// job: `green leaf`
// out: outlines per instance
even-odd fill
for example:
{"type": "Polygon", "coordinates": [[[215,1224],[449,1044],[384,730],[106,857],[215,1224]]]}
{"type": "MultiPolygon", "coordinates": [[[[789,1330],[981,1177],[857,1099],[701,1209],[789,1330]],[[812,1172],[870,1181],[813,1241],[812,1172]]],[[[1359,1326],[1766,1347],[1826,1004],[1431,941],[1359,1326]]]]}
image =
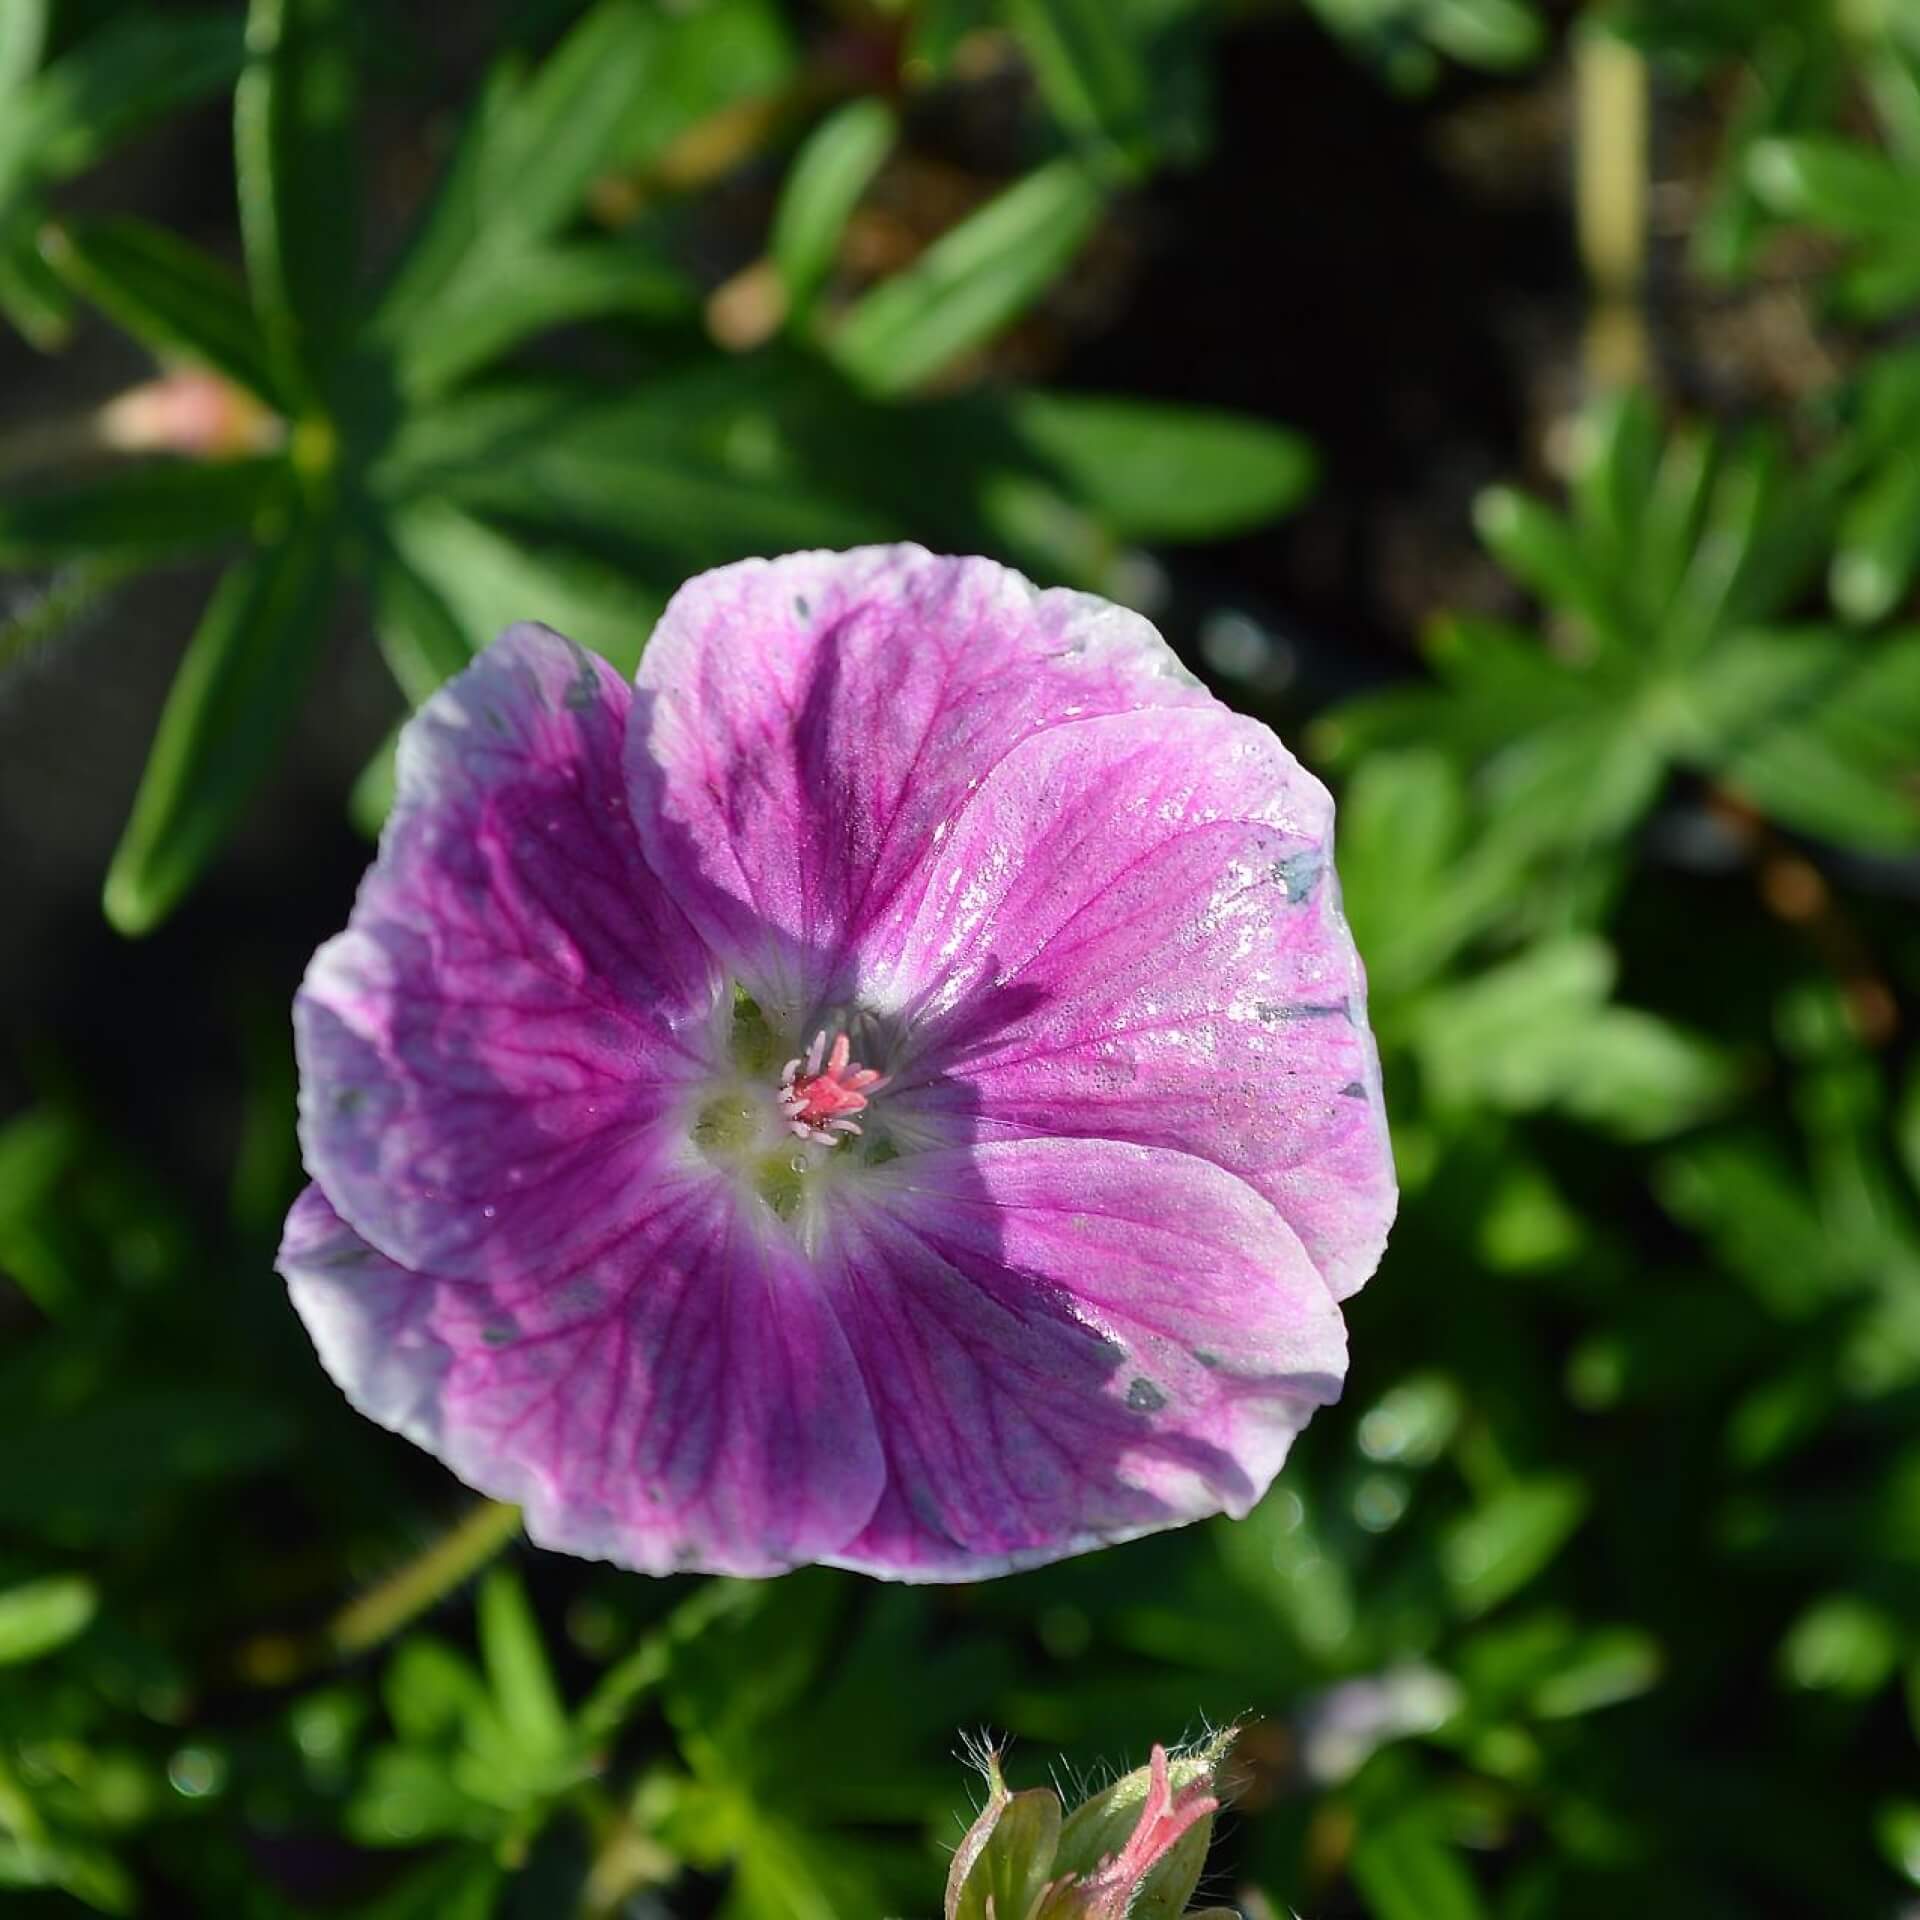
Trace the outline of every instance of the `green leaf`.
{"type": "Polygon", "coordinates": [[[1858,380],[1842,393],[1847,405],[1845,419],[1861,455],[1870,462],[1905,451],[1920,424],[1920,350],[1890,347],[1876,353],[1863,367],[1858,380]]]}
{"type": "Polygon", "coordinates": [[[472,472],[509,464],[609,404],[606,392],[571,382],[519,376],[468,388],[407,413],[368,475],[369,488],[384,506],[439,499],[472,472]]]}
{"type": "Polygon", "coordinates": [[[1874,1828],[1882,1853],[1891,1865],[1911,1883],[1920,1886],[1920,1803],[1906,1800],[1884,1802],[1875,1813],[1874,1828]]]}
{"type": "Polygon", "coordinates": [[[75,222],[49,231],[41,241],[45,255],[65,283],[161,357],[182,355],[217,371],[270,402],[278,392],[269,357],[243,283],[224,266],[171,233],[129,216],[75,222]]]}
{"type": "Polygon", "coordinates": [[[794,58],[782,16],[764,0],[706,0],[701,6],[668,9],[646,0],[603,0],[584,15],[529,80],[503,62],[489,75],[438,191],[379,304],[374,325],[384,338],[430,343],[437,304],[471,270],[494,287],[515,270],[507,264],[557,236],[577,218],[593,185],[620,170],[649,162],[706,115],[780,83],[794,58]]]}
{"type": "Polygon", "coordinates": [[[684,277],[647,247],[628,239],[533,246],[523,253],[490,252],[479,255],[434,304],[431,324],[407,334],[399,356],[403,384],[416,402],[436,398],[523,341],[549,329],[597,318],[625,316],[655,320],[680,320],[698,312],[697,294],[684,277]]]}
{"type": "Polygon", "coordinates": [[[780,273],[791,314],[804,321],[830,273],[849,217],[888,155],[898,133],[892,110],[879,99],[865,98],[842,107],[814,130],[791,166],[775,215],[770,244],[772,257],[780,273]]]}
{"type": "Polygon", "coordinates": [[[1817,575],[1831,528],[1835,504],[1822,475],[1792,473],[1783,436],[1769,426],[1754,428],[1724,455],[1714,482],[1704,529],[1695,549],[1663,639],[1669,658],[1697,660],[1718,636],[1731,629],[1778,616],[1817,575]]]}
{"type": "Polygon", "coordinates": [[[1802,1322],[1825,1310],[1844,1287],[1845,1249],[1838,1247],[1790,1165],[1767,1144],[1733,1137],[1695,1143],[1661,1163],[1658,1182],[1660,1199],[1675,1215],[1708,1236],[1730,1277],[1747,1282],[1773,1316],[1785,1323],[1802,1322]]]}
{"type": "Polygon", "coordinates": [[[751,1809],[744,1816],[733,1885],[720,1920],[846,1920],[847,1915],[890,1912],[874,1877],[872,1863],[865,1851],[848,1845],[841,1836],[814,1833],[797,1824],[751,1809]]]}
{"type": "Polygon", "coordinates": [[[438,687],[469,664],[473,656],[473,643],[444,599],[403,556],[383,540],[372,557],[371,578],[375,630],[383,655],[398,685],[414,706],[424,702],[438,687]]]}
{"type": "Polygon", "coordinates": [[[1475,525],[1484,543],[1501,565],[1552,607],[1579,615],[1599,640],[1620,646],[1635,638],[1634,625],[1621,603],[1617,580],[1587,553],[1566,518],[1515,489],[1497,485],[1482,492],[1475,504],[1475,525]]]}
{"type": "Polygon", "coordinates": [[[1384,1003],[1436,977],[1466,942],[1509,902],[1523,878],[1517,863],[1484,857],[1485,842],[1471,843],[1465,779],[1445,755],[1431,749],[1379,750],[1363,757],[1340,801],[1340,869],[1345,906],[1366,959],[1371,990],[1384,1003]]]}
{"type": "Polygon", "coordinates": [[[1920,296],[1920,230],[1910,236],[1890,237],[1833,275],[1829,283],[1834,309],[1849,317],[1862,320],[1876,320],[1900,314],[1920,296]]]}
{"type": "Polygon", "coordinates": [[[8,220],[6,207],[0,204],[0,311],[34,346],[50,351],[64,342],[71,326],[71,299],[63,285],[41,256],[31,216],[8,220]]]}
{"type": "Polygon", "coordinates": [[[1312,492],[1316,464],[1309,444],[1296,433],[1242,415],[1078,393],[1023,390],[1007,402],[1010,422],[1023,443],[1058,473],[1070,493],[1122,540],[1206,540],[1243,532],[1292,511],[1312,492]]]}
{"type": "Polygon", "coordinates": [[[1727,1105],[1739,1088],[1739,1075],[1724,1049],[1653,1014],[1632,1008],[1612,1006],[1565,1034],[1557,1060],[1563,1083],[1558,1102],[1571,1114],[1627,1139],[1654,1140],[1694,1124],[1727,1105]]]}
{"type": "MultiPolygon", "coordinates": [[[[698,5],[664,9],[655,2],[648,11],[662,24],[657,55],[627,121],[611,164],[615,174],[648,190],[678,191],[670,166],[675,148],[708,123],[719,120],[727,109],[753,102],[771,118],[784,105],[780,91],[799,76],[801,57],[791,10],[780,0],[700,0],[698,5]],[[658,169],[662,179],[646,179],[658,169]]],[[[704,177],[696,164],[692,179],[704,177]]]]}
{"type": "Polygon", "coordinates": [[[1715,437],[1705,428],[1682,426],[1669,435],[1646,501],[1642,526],[1633,550],[1634,577],[1640,584],[1644,605],[1666,609],[1680,589],[1693,554],[1711,495],[1717,452],[1715,437]]]}
{"type": "MultiPolygon", "coordinates": [[[[694,6],[660,8],[655,0],[652,11],[666,26],[650,82],[630,113],[614,163],[617,174],[642,180],[653,191],[674,191],[679,183],[671,177],[645,180],[655,169],[667,174],[676,147],[708,122],[719,121],[728,109],[752,103],[772,122],[787,104],[782,91],[801,78],[802,59],[790,8],[781,0],[701,0],[694,6]]],[[[805,81],[795,91],[804,98],[805,81]]]]}
{"type": "Polygon", "coordinates": [[[1815,629],[1745,633],[1694,673],[1688,687],[1703,733],[1697,756],[1781,823],[1849,845],[1894,851],[1920,843],[1920,629],[1869,636],[1815,629]]]}
{"type": "Polygon", "coordinates": [[[1545,1475],[1512,1484],[1444,1531],[1440,1543],[1441,1566],[1457,1609],[1468,1618],[1485,1613],[1529,1584],[1558,1553],[1585,1518],[1590,1498],[1584,1484],[1569,1475],[1545,1475]]]}
{"type": "Polygon", "coordinates": [[[1542,1719],[1574,1718],[1645,1695],[1659,1682],[1664,1664],[1658,1643],[1640,1629],[1619,1627],[1600,1629],[1581,1635],[1556,1659],[1552,1671],[1540,1677],[1532,1689],[1529,1705],[1533,1714],[1542,1719]]]}
{"type": "Polygon", "coordinates": [[[341,1823],[347,1835],[360,1845],[372,1848],[416,1847],[426,1841],[446,1837],[493,1839],[506,1820],[502,1810],[479,1803],[454,1780],[443,1755],[414,1748],[385,1747],[373,1752],[356,1791],[346,1805],[341,1823]]]}
{"type": "Polygon", "coordinates": [[[847,316],[829,344],[833,356],[850,376],[873,393],[901,394],[921,385],[966,353],[984,344],[1037,300],[1070,265],[1099,220],[1105,200],[1096,179],[1075,161],[1061,160],[1035,171],[945,234],[910,266],[869,293],[847,316]]]}
{"type": "Polygon", "coordinates": [[[590,1752],[616,1737],[637,1705],[657,1691],[672,1670],[676,1653],[733,1616],[750,1614],[759,1602],[754,1582],[714,1579],[699,1586],[677,1606],[660,1627],[643,1635],[635,1647],[605,1671],[575,1717],[574,1732],[578,1746],[590,1752]]]}
{"type": "Polygon", "coordinates": [[[1870,1698],[1888,1684],[1899,1666],[1902,1644],[1900,1626],[1884,1609],[1855,1594],[1835,1594],[1820,1599],[1797,1619],[1779,1648],[1782,1673],[1792,1684],[1810,1691],[1823,1691],[1858,1699],[1870,1698]]]}
{"type": "Polygon", "coordinates": [[[392,1723],[406,1745],[426,1747],[452,1744],[474,1714],[485,1712],[490,1704],[486,1686],[469,1660],[430,1634],[414,1633],[401,1640],[382,1679],[382,1697],[392,1723]]]}
{"type": "Polygon", "coordinates": [[[1423,1002],[1416,1042],[1437,1097],[1449,1101],[1473,1101],[1524,1109],[1549,1103],[1564,1085],[1560,1064],[1550,1051],[1553,1041],[1604,1005],[1617,969],[1606,943],[1589,936],[1569,936],[1543,943],[1423,1002]]]}
{"type": "Polygon", "coordinates": [[[1574,495],[1583,535],[1611,564],[1630,564],[1654,490],[1660,450],[1658,421],[1653,401],[1643,388],[1600,399],[1578,419],[1578,458],[1574,495]]]}
{"type": "Polygon", "coordinates": [[[97,557],[117,561],[156,560],[221,546],[248,532],[262,511],[280,501],[287,470],[278,458],[217,463],[143,462],[71,488],[0,502],[0,564],[34,565],[97,557]]]}
{"type": "Polygon", "coordinates": [[[1623,703],[1601,705],[1514,739],[1487,769],[1486,781],[1493,835],[1521,849],[1557,847],[1588,855],[1625,835],[1659,795],[1668,767],[1667,743],[1637,708],[1623,703]]]}
{"type": "Polygon", "coordinates": [[[488,248],[512,248],[553,235],[577,216],[588,188],[620,160],[632,116],[656,81],[654,62],[666,31],[661,11],[636,0],[598,0],[539,69],[509,113],[501,116],[486,152],[479,184],[486,223],[479,240],[488,248]]]}
{"type": "Polygon", "coordinates": [[[731,364],[704,383],[677,377],[636,389],[520,444],[511,460],[490,462],[444,484],[448,497],[569,540],[598,538],[628,549],[646,573],[667,580],[748,554],[855,545],[889,536],[896,524],[881,512],[809,480],[751,392],[743,400],[730,388],[731,364]],[[730,436],[723,429],[728,418],[740,423],[730,436]]]}
{"type": "Polygon", "coordinates": [[[50,0],[10,0],[10,5],[0,9],[0,102],[16,93],[40,65],[49,27],[50,0]]]}
{"type": "Polygon", "coordinates": [[[1630,1138],[1656,1138],[1692,1123],[1729,1098],[1738,1081],[1723,1050],[1651,1014],[1607,1004],[1616,966],[1604,943],[1583,935],[1548,940],[1464,983],[1428,993],[1418,1004],[1410,1036],[1437,1101],[1463,1107],[1477,1103],[1523,1111],[1553,1105],[1630,1138]]]}
{"type": "Polygon", "coordinates": [[[1427,1802],[1382,1817],[1370,1817],[1364,1809],[1357,1815],[1349,1870],[1376,1920],[1486,1920],[1487,1911],[1472,1880],[1448,1841],[1437,1809],[1427,1802]]]}
{"type": "Polygon", "coordinates": [[[1150,89],[1143,48],[1127,30],[1126,16],[1118,0],[1005,0],[1008,16],[1030,62],[1043,95],[1063,125],[1083,135],[1096,137],[1123,152],[1141,139],[1150,89]]]}
{"type": "Polygon", "coordinates": [[[468,260],[487,224],[487,172],[492,149],[516,103],[520,86],[519,73],[510,63],[496,63],[478,90],[440,180],[379,293],[367,324],[368,333],[383,340],[398,341],[428,330],[422,317],[468,260]]]}
{"type": "Polygon", "coordinates": [[[0,1590],[0,1666],[36,1660],[78,1636],[91,1622],[97,1609],[97,1593],[91,1582],[79,1576],[51,1576],[0,1590]]]}
{"type": "Polygon", "coordinates": [[[1910,590],[1920,558],[1920,457],[1903,448],[1884,461],[1868,483],[1852,500],[1843,518],[1829,574],[1829,588],[1835,607],[1849,620],[1866,626],[1887,617],[1910,590]]]}
{"type": "Polygon", "coordinates": [[[54,1887],[97,1911],[113,1915],[132,1915],[139,1896],[132,1875],[104,1848],[65,1839],[54,1841],[16,1841],[0,1833],[0,1887],[54,1887]]]}
{"type": "Polygon", "coordinates": [[[910,82],[936,82],[948,77],[956,52],[969,35],[980,31],[987,23],[987,0],[919,0],[910,7],[910,23],[903,51],[904,77],[910,82]]]}
{"type": "Polygon", "coordinates": [[[105,890],[106,915],[123,934],[144,934],[163,920],[209,862],[270,765],[306,684],[331,597],[333,534],[323,523],[298,523],[276,547],[237,563],[223,579],[176,675],[105,890]]]}
{"type": "Polygon", "coordinates": [[[1709,201],[1692,237],[1692,253],[1707,273],[1724,281],[1745,275],[1770,221],[1750,179],[1749,157],[1763,139],[1829,120],[1844,64],[1841,49],[1820,36],[1791,33],[1770,34],[1751,45],[1742,97],[1738,99],[1724,134],[1709,201]]]}
{"type": "Polygon", "coordinates": [[[392,807],[397,789],[397,754],[399,729],[396,725],[364,765],[349,790],[347,809],[348,820],[369,841],[377,841],[392,807]]]}
{"type": "Polygon", "coordinates": [[[1060,1799],[1051,1789],[1037,1789],[1008,1796],[983,1847],[975,1857],[960,1888],[950,1890],[946,1920],[994,1920],[1001,1914],[1026,1916],[1052,1877],[1062,1818],[1060,1799]]]}
{"type": "Polygon", "coordinates": [[[1546,25],[1528,0],[1435,0],[1422,17],[1425,31],[1437,48],[1462,63],[1495,71],[1518,70],[1537,60],[1547,45],[1546,25]]]}
{"type": "Polygon", "coordinates": [[[637,664],[642,646],[666,600],[666,587],[649,593],[629,574],[564,541],[513,536],[447,504],[423,502],[393,517],[387,526],[397,548],[448,607],[476,649],[521,619],[546,622],[630,672],[637,664]]]}
{"type": "Polygon", "coordinates": [[[211,15],[121,16],[46,67],[0,115],[0,203],[25,184],[62,178],[92,164],[121,139],[139,127],[225,87],[241,69],[242,37],[234,19],[211,15]]]}
{"type": "Polygon", "coordinates": [[[1895,1109],[1893,1125],[1895,1142],[1907,1180],[1920,1193],[1920,1060],[1916,1060],[1909,1069],[1895,1109]]]}
{"type": "Polygon", "coordinates": [[[1771,210],[1782,217],[1806,220],[1838,234],[1859,238],[1912,233],[1920,219],[1914,183],[1883,156],[1857,143],[1832,137],[1806,136],[1757,140],[1747,154],[1748,175],[1755,192],[1771,210]]]}
{"type": "Polygon", "coordinates": [[[1438,53],[1498,71],[1524,65],[1535,57],[1545,43],[1545,29],[1531,0],[1308,0],[1331,29],[1382,68],[1389,84],[1403,92],[1423,91],[1434,83],[1439,73],[1438,53]]]}
{"type": "Polygon", "coordinates": [[[560,1753],[568,1746],[568,1723],[533,1613],[517,1575],[506,1567],[495,1567],[481,1581],[477,1604],[479,1641],[489,1687],[508,1735],[534,1756],[560,1753]]]}
{"type": "Polygon", "coordinates": [[[8,1237],[26,1227],[38,1209],[46,1204],[59,1178],[74,1159],[81,1137],[76,1121],[53,1106],[43,1106],[15,1116],[0,1127],[0,1259],[8,1237]]]}
{"type": "Polygon", "coordinates": [[[284,377],[291,388],[318,401],[345,340],[356,293],[360,219],[355,58],[347,43],[348,0],[251,0],[247,34],[248,61],[236,94],[236,166],[242,230],[255,300],[284,377]]]}

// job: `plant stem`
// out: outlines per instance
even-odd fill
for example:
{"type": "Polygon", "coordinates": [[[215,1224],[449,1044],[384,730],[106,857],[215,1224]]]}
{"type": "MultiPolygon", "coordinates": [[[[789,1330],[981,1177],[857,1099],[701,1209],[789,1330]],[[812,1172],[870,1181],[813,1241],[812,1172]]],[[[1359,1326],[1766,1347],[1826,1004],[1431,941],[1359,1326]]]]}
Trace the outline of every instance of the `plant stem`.
{"type": "Polygon", "coordinates": [[[1604,29],[1588,26],[1575,35],[1573,59],[1576,94],[1576,217],[1579,246],[1594,298],[1582,351],[1588,381],[1596,390],[1643,383],[1651,373],[1651,355],[1643,303],[1649,164],[1650,87],[1646,62],[1637,50],[1604,29]]]}
{"type": "Polygon", "coordinates": [[[482,1500],[422,1552],[342,1607],[321,1629],[305,1634],[280,1632],[260,1634],[240,1645],[235,1662],[240,1676],[251,1685],[286,1687],[328,1666],[370,1651],[454,1592],[508,1546],[520,1532],[521,1516],[517,1506],[482,1500]]]}
{"type": "Polygon", "coordinates": [[[520,1509],[488,1500],[476,1506],[430,1547],[343,1608],[324,1629],[328,1649],[335,1658],[351,1658],[376,1646],[463,1584],[510,1544],[520,1531],[520,1509]]]}

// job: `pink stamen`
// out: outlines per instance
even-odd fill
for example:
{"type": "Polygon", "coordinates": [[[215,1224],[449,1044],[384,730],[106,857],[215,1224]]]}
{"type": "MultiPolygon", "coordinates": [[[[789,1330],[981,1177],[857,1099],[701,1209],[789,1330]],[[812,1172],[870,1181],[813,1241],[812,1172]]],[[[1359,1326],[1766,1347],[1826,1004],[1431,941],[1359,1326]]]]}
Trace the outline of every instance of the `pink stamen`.
{"type": "Polygon", "coordinates": [[[861,1134],[861,1125],[851,1117],[868,1106],[867,1094],[885,1082],[882,1073],[852,1063],[850,1041],[845,1033],[836,1034],[829,1049],[825,1029],[816,1034],[804,1059],[789,1060],[781,1075],[779,1104],[793,1134],[828,1145],[843,1136],[861,1134]]]}

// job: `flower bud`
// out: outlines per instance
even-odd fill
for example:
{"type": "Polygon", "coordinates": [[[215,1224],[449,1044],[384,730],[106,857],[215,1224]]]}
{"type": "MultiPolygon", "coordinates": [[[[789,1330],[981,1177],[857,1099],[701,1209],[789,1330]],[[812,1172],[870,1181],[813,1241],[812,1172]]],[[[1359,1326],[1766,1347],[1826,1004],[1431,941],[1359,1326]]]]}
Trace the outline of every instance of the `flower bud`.
{"type": "Polygon", "coordinates": [[[270,451],[284,442],[284,422],[250,393],[213,372],[180,367],[122,393],[102,407],[97,418],[98,437],[103,444],[123,453],[166,453],[204,460],[225,460],[270,451]]]}
{"type": "MultiPolygon", "coordinates": [[[[1174,1759],[1156,1744],[1149,1765],[1129,1773],[1063,1819],[1058,1798],[1048,1789],[1009,1795],[996,1759],[989,1759],[989,1800],[955,1855],[947,1891],[946,1920],[1181,1920],[1202,1871],[1218,1805],[1217,1777],[1233,1737],[1231,1729],[1200,1748],[1174,1759]]],[[[1214,1920],[1233,1920],[1215,1909],[1214,1920]]]]}
{"type": "Polygon", "coordinates": [[[1047,1888],[1062,1824],[1061,1803],[1050,1789],[1037,1789],[1013,1795],[1006,1789],[996,1755],[987,1759],[990,1799],[957,1850],[949,1876],[944,1920],[1027,1920],[1047,1888]]]}

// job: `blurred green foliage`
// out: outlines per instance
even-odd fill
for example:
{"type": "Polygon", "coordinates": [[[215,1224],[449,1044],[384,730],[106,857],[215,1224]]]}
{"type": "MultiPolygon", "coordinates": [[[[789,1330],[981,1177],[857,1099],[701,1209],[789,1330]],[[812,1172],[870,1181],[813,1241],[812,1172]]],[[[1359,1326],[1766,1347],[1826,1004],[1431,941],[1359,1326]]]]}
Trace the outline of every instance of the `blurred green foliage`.
{"type": "MultiPolygon", "coordinates": [[[[1245,1786],[1206,1897],[1376,1920],[1705,1920],[1771,1913],[1891,1920],[1920,1881],[1920,1069],[1898,1035],[1920,999],[1913,897],[1920,844],[1920,356],[1886,322],[1920,300],[1920,22],[1907,7],[1618,0],[1601,17],[1646,48],[1668,87],[1734,101],[1696,251],[1730,285],[1801,247],[1845,372],[1806,409],[1728,426],[1613,394],[1582,415],[1564,490],[1487,489],[1477,530],[1509,581],[1507,617],[1440,616],[1424,638],[1425,673],[1320,713],[1307,740],[1342,785],[1342,876],[1374,991],[1406,1204],[1386,1267],[1353,1309],[1355,1377],[1256,1514],[969,1590],[886,1589],[818,1571],[767,1584],[653,1582],[516,1550],[442,1604],[441,1534],[466,1569],[509,1531],[331,1392],[267,1272],[297,1163],[278,1020],[262,1025],[226,1218],[190,1208],[58,1077],[0,1137],[0,1883],[22,1914],[834,1920],[930,1914],[967,1810],[958,1738],[984,1725],[1016,1736],[1011,1779],[1138,1761],[1149,1744],[1240,1718],[1245,1786]]],[[[1269,421],[1019,380],[997,350],[1062,296],[1120,199],[1206,154],[1216,36],[1246,9],[1192,0],[909,0],[846,12],[856,51],[823,62],[814,16],[765,0],[522,5],[401,235],[356,180],[387,17],[363,0],[256,0],[247,15],[9,1],[0,11],[0,309],[49,347],[90,307],[169,367],[211,371],[273,430],[221,458],[89,451],[11,484],[0,504],[0,566],[54,569],[54,589],[0,631],[0,665],[145,568],[212,561],[215,583],[168,700],[105,898],[122,930],[148,930],[179,904],[250,805],[331,630],[367,618],[403,699],[416,703],[511,619],[541,617],[630,666],[662,597],[691,570],[751,552],[906,535],[1127,597],[1146,549],[1248,531],[1303,502],[1317,478],[1312,449],[1269,421]],[[158,115],[232,85],[240,269],[174,232],[55,193],[158,115]],[[1017,168],[881,261],[855,229],[910,161],[916,122],[981,63],[1023,74],[1017,168]],[[710,190],[745,169],[766,186],[757,250],[717,268],[701,249],[710,190]]],[[[1443,57],[1502,69],[1549,53],[1546,13],[1516,0],[1315,0],[1315,13],[1398,84],[1427,85],[1443,57]]],[[[388,774],[376,761],[352,801],[375,824],[388,774]]]]}

